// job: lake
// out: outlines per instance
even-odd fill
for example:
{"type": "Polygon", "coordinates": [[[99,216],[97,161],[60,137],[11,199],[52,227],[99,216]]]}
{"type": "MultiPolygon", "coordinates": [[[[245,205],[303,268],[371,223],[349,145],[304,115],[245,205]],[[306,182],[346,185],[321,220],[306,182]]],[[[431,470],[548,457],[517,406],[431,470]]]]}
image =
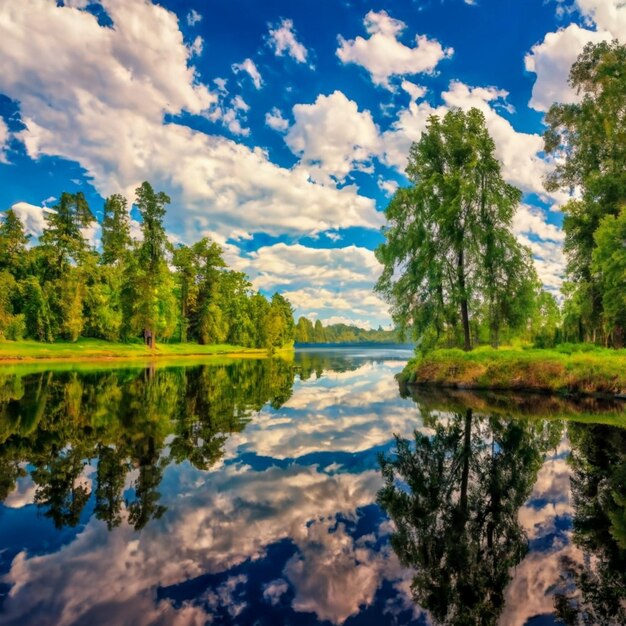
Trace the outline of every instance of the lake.
{"type": "Polygon", "coordinates": [[[353,347],[298,350],[292,359],[227,359],[171,366],[13,366],[0,372],[0,624],[49,625],[239,624],[244,625],[316,624],[522,624],[590,623],[623,624],[626,620],[626,429],[626,406],[594,399],[578,402],[558,398],[399,389],[395,377],[412,353],[402,346],[353,347]]]}

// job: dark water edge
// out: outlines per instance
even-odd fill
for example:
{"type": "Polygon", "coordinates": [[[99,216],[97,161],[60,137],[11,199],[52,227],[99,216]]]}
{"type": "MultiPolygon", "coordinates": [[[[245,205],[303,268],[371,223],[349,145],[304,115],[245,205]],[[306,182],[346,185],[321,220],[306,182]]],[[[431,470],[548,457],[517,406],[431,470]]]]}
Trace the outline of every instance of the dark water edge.
{"type": "Polygon", "coordinates": [[[298,348],[293,359],[232,359],[206,365],[32,371],[0,370],[0,624],[485,624],[626,623],[626,438],[624,412],[612,405],[556,401],[513,394],[419,391],[402,398],[395,377],[412,353],[410,346],[298,348]]]}

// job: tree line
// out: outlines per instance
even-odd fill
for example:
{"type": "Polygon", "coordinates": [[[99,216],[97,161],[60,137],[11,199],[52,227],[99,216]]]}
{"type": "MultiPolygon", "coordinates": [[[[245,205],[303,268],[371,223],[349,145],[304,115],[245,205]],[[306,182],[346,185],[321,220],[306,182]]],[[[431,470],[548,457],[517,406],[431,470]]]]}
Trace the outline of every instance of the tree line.
{"type": "Polygon", "coordinates": [[[249,347],[275,349],[293,342],[295,326],[292,307],[284,297],[276,292],[269,301],[263,294],[254,292],[246,274],[227,268],[220,245],[205,237],[192,245],[172,245],[167,237],[163,222],[170,199],[165,193],[155,191],[147,181],[136,189],[135,205],[141,217],[139,240],[132,238],[128,201],[122,195],[114,194],[105,200],[101,226],[101,242],[98,250],[85,239],[84,231],[97,223],[83,193],[62,193],[58,203],[46,215],[45,227],[36,245],[30,245],[22,223],[14,210],[8,209],[0,225],[0,337],[16,340],[29,338],[45,342],[92,337],[112,341],[127,341],[141,338],[152,347],[157,340],[193,341],[203,344],[229,344],[249,347]]]}
{"type": "Polygon", "coordinates": [[[411,146],[406,173],[411,185],[396,192],[385,212],[388,222],[383,231],[385,241],[375,252],[384,269],[376,287],[391,305],[392,317],[402,332],[409,331],[425,351],[436,346],[459,346],[468,351],[481,342],[493,345],[518,337],[546,347],[562,341],[587,341],[623,347],[626,327],[626,115],[626,47],[615,43],[588,44],[570,71],[570,83],[582,98],[576,104],[554,104],[546,116],[545,151],[557,164],[545,182],[546,190],[576,192],[563,209],[567,268],[563,306],[541,286],[529,249],[519,244],[512,231],[512,218],[522,198],[522,191],[504,181],[482,111],[452,109],[442,117],[431,115],[420,140],[411,146]]]}
{"type": "Polygon", "coordinates": [[[394,342],[398,340],[397,330],[384,330],[381,326],[377,329],[366,329],[353,325],[349,325],[341,323],[324,325],[322,321],[318,319],[314,323],[306,317],[302,316],[298,319],[295,329],[295,343],[359,343],[370,342],[377,343],[394,342]]]}
{"type": "Polygon", "coordinates": [[[559,308],[554,295],[542,289],[533,262],[530,250],[518,243],[511,228],[514,213],[522,198],[522,191],[503,181],[500,164],[495,155],[495,145],[487,130],[483,113],[474,108],[467,112],[457,109],[449,111],[443,118],[431,116],[419,142],[414,143],[410,151],[406,174],[413,185],[397,190],[385,212],[388,222],[383,231],[385,241],[375,252],[384,269],[375,287],[390,302],[392,316],[402,333],[410,330],[423,351],[439,345],[460,346],[469,351],[476,343],[490,342],[496,348],[503,339],[521,336],[531,339],[542,337],[546,343],[554,342],[559,308]]]}

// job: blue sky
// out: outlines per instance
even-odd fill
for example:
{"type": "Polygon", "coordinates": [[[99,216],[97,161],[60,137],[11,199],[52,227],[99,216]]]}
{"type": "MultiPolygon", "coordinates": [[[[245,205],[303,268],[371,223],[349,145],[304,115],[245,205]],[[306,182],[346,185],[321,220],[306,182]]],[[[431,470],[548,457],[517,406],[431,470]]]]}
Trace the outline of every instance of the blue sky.
{"type": "Polygon", "coordinates": [[[97,215],[107,194],[122,192],[132,199],[134,187],[146,179],[173,197],[166,224],[173,241],[191,241],[209,235],[222,244],[229,264],[250,274],[257,289],[284,292],[301,315],[373,326],[389,324],[386,306],[370,291],[380,269],[372,251],[381,240],[382,212],[396,186],[404,184],[403,172],[409,145],[419,138],[429,114],[441,114],[452,106],[483,109],[508,181],[526,193],[513,225],[518,238],[533,249],[539,273],[547,289],[559,290],[563,267],[560,205],[568,199],[564,194],[545,194],[541,180],[552,165],[542,155],[542,117],[552,101],[572,101],[576,96],[565,83],[569,67],[587,41],[626,37],[626,7],[618,0],[406,0],[402,2],[201,0],[151,2],[147,0],[65,0],[6,0],[0,7],[0,209],[15,207],[35,235],[42,226],[43,206],[51,206],[62,191],[84,191],[97,215]]]}

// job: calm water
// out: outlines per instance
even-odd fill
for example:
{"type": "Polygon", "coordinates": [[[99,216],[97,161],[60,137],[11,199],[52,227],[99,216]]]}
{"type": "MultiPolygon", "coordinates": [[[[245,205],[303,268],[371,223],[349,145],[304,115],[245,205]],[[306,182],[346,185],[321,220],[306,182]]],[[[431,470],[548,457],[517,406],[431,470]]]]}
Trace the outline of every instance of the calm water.
{"type": "Polygon", "coordinates": [[[248,359],[209,365],[150,369],[0,370],[0,624],[40,625],[255,624],[498,624],[511,625],[564,623],[626,623],[626,431],[600,422],[626,423],[626,407],[590,401],[582,405],[546,398],[440,393],[401,397],[394,377],[410,354],[405,348],[351,349],[298,352],[294,361],[248,359]]]}

